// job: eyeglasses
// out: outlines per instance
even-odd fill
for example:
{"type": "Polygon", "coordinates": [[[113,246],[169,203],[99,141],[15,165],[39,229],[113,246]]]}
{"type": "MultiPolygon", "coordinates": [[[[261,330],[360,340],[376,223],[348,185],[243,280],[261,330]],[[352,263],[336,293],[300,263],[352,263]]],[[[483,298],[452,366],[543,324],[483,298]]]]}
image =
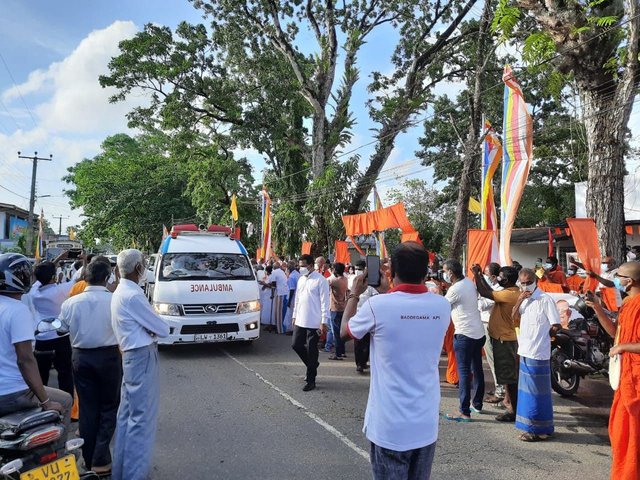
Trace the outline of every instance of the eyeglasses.
{"type": "Polygon", "coordinates": [[[529,286],[534,284],[534,281],[529,281],[525,282],[523,281],[519,281],[520,285],[525,286],[529,286]]]}
{"type": "Polygon", "coordinates": [[[628,279],[633,280],[633,278],[629,276],[621,275],[617,273],[613,276],[615,277],[624,279],[628,279]]]}

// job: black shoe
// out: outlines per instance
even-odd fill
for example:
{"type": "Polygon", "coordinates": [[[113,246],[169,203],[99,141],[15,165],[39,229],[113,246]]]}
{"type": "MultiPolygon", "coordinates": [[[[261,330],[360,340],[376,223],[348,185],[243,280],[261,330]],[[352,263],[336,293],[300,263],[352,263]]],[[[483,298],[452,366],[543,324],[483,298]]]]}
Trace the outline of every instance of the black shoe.
{"type": "Polygon", "coordinates": [[[359,365],[358,367],[357,365],[357,372],[360,373],[364,373],[364,367],[359,365]]]}
{"type": "Polygon", "coordinates": [[[315,382],[310,382],[312,383],[305,383],[307,384],[303,387],[303,391],[306,392],[313,390],[317,387],[316,386],[315,382]]]}
{"type": "Polygon", "coordinates": [[[515,422],[516,418],[515,414],[510,412],[506,412],[495,417],[496,420],[502,422],[515,422]]]}

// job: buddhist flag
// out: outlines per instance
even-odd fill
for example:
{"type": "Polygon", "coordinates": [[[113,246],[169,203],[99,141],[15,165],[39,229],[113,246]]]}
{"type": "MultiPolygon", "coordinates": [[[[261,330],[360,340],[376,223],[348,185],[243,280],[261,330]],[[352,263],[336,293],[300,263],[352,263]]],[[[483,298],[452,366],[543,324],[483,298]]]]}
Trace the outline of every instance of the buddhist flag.
{"type": "Polygon", "coordinates": [[[44,213],[42,209],[39,219],[39,227],[36,245],[35,252],[35,259],[39,262],[44,256],[44,229],[43,225],[44,217],[44,213]]]}
{"type": "MultiPolygon", "coordinates": [[[[387,258],[388,255],[385,243],[385,232],[379,232],[376,236],[376,254],[381,258],[387,258]]],[[[375,184],[373,188],[374,200],[374,210],[380,210],[384,208],[377,190],[375,184]]]]}
{"type": "Polygon", "coordinates": [[[483,158],[481,176],[481,230],[497,230],[497,218],[496,207],[494,197],[493,178],[495,173],[502,158],[502,146],[489,121],[485,121],[485,129],[486,133],[483,145],[483,158]]]}
{"type": "Polygon", "coordinates": [[[238,213],[236,196],[237,195],[233,194],[231,200],[230,209],[233,220],[237,222],[238,220],[238,213]]]}
{"type": "Polygon", "coordinates": [[[504,96],[503,153],[501,200],[500,251],[500,264],[505,265],[511,265],[510,241],[515,219],[527,180],[532,160],[532,119],[527,109],[522,90],[516,80],[510,67],[506,65],[503,75],[505,86],[504,96]]]}
{"type": "Polygon", "coordinates": [[[272,250],[271,241],[271,201],[265,187],[260,194],[262,198],[261,213],[262,211],[262,221],[261,244],[260,253],[263,259],[267,259],[272,250]]]}
{"type": "Polygon", "coordinates": [[[68,231],[69,239],[69,240],[74,241],[76,237],[76,233],[73,227],[69,227],[69,233],[68,231]]]}

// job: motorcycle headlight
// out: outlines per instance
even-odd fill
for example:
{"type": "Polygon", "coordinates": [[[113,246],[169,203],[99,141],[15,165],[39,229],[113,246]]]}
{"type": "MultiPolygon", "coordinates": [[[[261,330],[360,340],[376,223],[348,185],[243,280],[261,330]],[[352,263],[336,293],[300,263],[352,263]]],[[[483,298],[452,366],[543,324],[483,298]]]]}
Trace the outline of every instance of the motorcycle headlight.
{"type": "Polygon", "coordinates": [[[180,316],[181,314],[180,310],[179,305],[175,304],[165,303],[154,303],[154,308],[156,312],[160,315],[173,316],[180,316]]]}
{"type": "Polygon", "coordinates": [[[253,301],[239,302],[237,306],[236,313],[238,314],[242,314],[260,311],[260,303],[257,299],[253,301]]]}

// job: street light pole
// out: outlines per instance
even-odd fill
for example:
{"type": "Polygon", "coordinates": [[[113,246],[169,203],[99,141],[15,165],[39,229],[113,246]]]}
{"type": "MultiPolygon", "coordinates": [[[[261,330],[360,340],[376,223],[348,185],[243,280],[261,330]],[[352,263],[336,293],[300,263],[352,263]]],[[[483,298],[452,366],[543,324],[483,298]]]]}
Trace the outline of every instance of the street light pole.
{"type": "Polygon", "coordinates": [[[52,154],[50,154],[49,158],[43,158],[39,157],[36,151],[33,157],[26,156],[22,156],[20,151],[18,151],[18,158],[25,159],[29,159],[33,161],[32,170],[31,187],[28,217],[28,226],[26,238],[26,245],[25,247],[27,255],[30,256],[33,254],[33,221],[35,201],[35,193],[37,169],[37,161],[52,161],[52,154]]]}
{"type": "Polygon", "coordinates": [[[70,217],[58,216],[52,216],[52,218],[57,219],[59,219],[59,231],[58,235],[61,236],[62,223],[62,219],[67,219],[70,217]]]}

